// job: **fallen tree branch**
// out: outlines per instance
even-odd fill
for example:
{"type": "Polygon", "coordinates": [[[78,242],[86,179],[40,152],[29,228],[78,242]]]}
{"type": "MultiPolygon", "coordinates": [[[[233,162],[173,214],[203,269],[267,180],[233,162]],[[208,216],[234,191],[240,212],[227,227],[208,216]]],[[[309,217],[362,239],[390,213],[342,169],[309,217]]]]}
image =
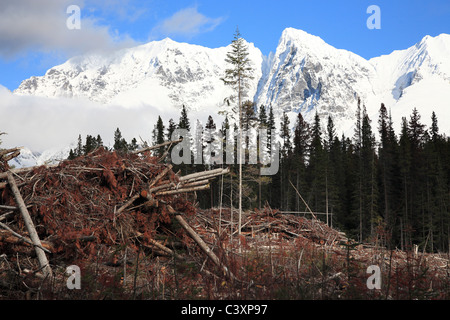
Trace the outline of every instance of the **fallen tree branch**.
{"type": "Polygon", "coordinates": [[[19,151],[19,154],[22,147],[17,147],[19,148],[16,148],[0,150],[0,157],[2,157],[10,153],[15,153],[19,151]]]}
{"type": "Polygon", "coordinates": [[[19,174],[29,172],[42,167],[47,168],[54,168],[58,166],[59,165],[45,165],[43,166],[37,166],[25,168],[16,169],[8,170],[10,171],[8,172],[4,172],[0,173],[0,179],[7,179],[8,175],[9,172],[16,174],[19,174]]]}
{"type": "MultiPolygon", "coordinates": [[[[8,186],[8,182],[4,182],[0,183],[0,190],[6,188],[8,186]]],[[[17,186],[20,187],[26,184],[28,182],[24,182],[18,183],[16,181],[17,186]]]]}
{"type": "Polygon", "coordinates": [[[167,206],[169,213],[175,214],[175,218],[188,233],[190,236],[200,247],[206,254],[218,267],[222,268],[226,276],[233,280],[236,280],[236,278],[228,268],[221,263],[219,258],[215,254],[208,246],[199,235],[195,232],[181,215],[177,214],[175,210],[169,205],[167,206]]]}
{"type": "Polygon", "coordinates": [[[19,234],[14,231],[5,224],[1,222],[0,223],[0,227],[4,228],[6,230],[13,236],[19,240],[19,241],[15,241],[15,242],[11,240],[10,241],[6,241],[7,237],[4,236],[3,232],[0,231],[0,241],[4,240],[3,241],[11,243],[20,244],[20,241],[22,241],[32,246],[35,246],[41,249],[46,252],[50,253],[52,252],[44,247],[43,247],[42,243],[39,245],[35,245],[30,239],[19,234]]]}
{"type": "Polygon", "coordinates": [[[26,227],[29,234],[32,242],[35,247],[35,249],[40,265],[43,270],[45,276],[52,276],[52,271],[45,254],[45,250],[43,250],[40,240],[28,211],[18,188],[14,179],[11,173],[7,171],[7,176],[10,187],[14,195],[17,204],[19,208],[26,227]]]}
{"type": "MultiPolygon", "coordinates": [[[[3,242],[16,245],[30,245],[32,248],[34,245],[30,239],[14,232],[6,225],[0,222],[0,226],[5,229],[5,231],[1,230],[0,231],[0,242],[3,242]]],[[[42,247],[41,249],[49,253],[51,253],[53,249],[54,251],[54,246],[52,243],[45,241],[41,241],[42,247]]]]}
{"type": "Polygon", "coordinates": [[[120,208],[117,210],[116,214],[120,214],[130,206],[134,203],[134,201],[141,197],[141,195],[140,194],[136,194],[127,202],[120,208]]]}
{"type": "Polygon", "coordinates": [[[154,179],[152,181],[149,185],[149,189],[150,189],[166,175],[173,167],[172,165],[169,165],[154,179]]]}
{"type": "Polygon", "coordinates": [[[11,210],[17,210],[18,208],[14,206],[0,205],[0,209],[11,210]]]}
{"type": "Polygon", "coordinates": [[[182,259],[183,258],[172,250],[163,245],[152,239],[149,239],[149,242],[153,245],[159,249],[172,256],[173,256],[178,259],[182,259]]]}
{"type": "Polygon", "coordinates": [[[7,162],[13,159],[14,158],[18,157],[20,154],[20,150],[16,151],[8,155],[4,155],[3,158],[3,160],[7,162]]]}

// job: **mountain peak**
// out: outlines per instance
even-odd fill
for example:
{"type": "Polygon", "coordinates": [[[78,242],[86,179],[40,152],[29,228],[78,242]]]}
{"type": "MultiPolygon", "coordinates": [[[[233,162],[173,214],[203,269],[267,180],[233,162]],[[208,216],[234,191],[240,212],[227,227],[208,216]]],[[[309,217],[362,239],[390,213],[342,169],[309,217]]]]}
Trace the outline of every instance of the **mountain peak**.
{"type": "Polygon", "coordinates": [[[444,51],[449,52],[450,50],[450,34],[448,34],[442,33],[442,34],[432,37],[434,36],[427,35],[423,37],[421,41],[416,44],[415,47],[420,50],[420,49],[424,49],[434,51],[444,51]]]}
{"type": "Polygon", "coordinates": [[[317,36],[310,34],[307,32],[303,30],[293,28],[289,27],[291,28],[286,28],[283,32],[281,37],[280,42],[287,42],[291,41],[302,42],[306,42],[309,44],[323,45],[327,45],[324,40],[317,36]]]}
{"type": "MultiPolygon", "coordinates": [[[[430,96],[433,81],[446,90],[450,79],[450,35],[425,36],[420,43],[405,50],[400,50],[388,55],[367,60],[345,49],[338,49],[328,44],[324,40],[305,31],[287,27],[282,34],[275,52],[268,57],[263,57],[261,52],[254,44],[247,41],[250,57],[255,67],[255,73],[248,92],[248,98],[254,100],[257,105],[278,106],[274,111],[301,112],[311,120],[316,110],[325,119],[330,114],[342,129],[353,122],[354,110],[358,97],[364,101],[368,110],[375,114],[381,102],[391,106],[393,111],[398,103],[408,102],[407,98],[417,91],[416,96],[430,96]]],[[[60,97],[87,98],[95,102],[129,107],[143,106],[164,112],[176,112],[181,105],[200,111],[215,112],[222,106],[225,97],[232,95],[232,89],[224,85],[220,79],[228,66],[225,61],[230,45],[215,49],[187,43],[180,43],[168,38],[104,55],[87,55],[72,59],[60,66],[53,67],[42,77],[33,77],[24,81],[14,93],[48,97],[60,97]]],[[[438,101],[436,110],[444,109],[443,102],[438,101]]],[[[429,105],[424,102],[424,108],[429,105]]]]}

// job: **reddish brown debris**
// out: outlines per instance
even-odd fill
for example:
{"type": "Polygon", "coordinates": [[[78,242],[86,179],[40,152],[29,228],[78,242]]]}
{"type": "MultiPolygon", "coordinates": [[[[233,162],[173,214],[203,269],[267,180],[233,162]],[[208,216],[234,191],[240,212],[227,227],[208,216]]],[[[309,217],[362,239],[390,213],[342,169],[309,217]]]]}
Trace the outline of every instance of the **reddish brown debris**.
{"type": "MultiPolygon", "coordinates": [[[[185,197],[173,196],[169,197],[161,196],[157,200],[149,201],[148,197],[155,198],[154,194],[149,195],[149,183],[158,186],[166,181],[154,180],[162,171],[166,170],[165,178],[177,183],[179,179],[172,170],[168,170],[166,165],[158,163],[156,158],[146,155],[119,155],[115,152],[100,149],[88,156],[81,157],[71,161],[67,160],[55,167],[41,167],[16,175],[18,180],[26,183],[19,189],[27,204],[31,206],[29,210],[41,239],[51,241],[54,245],[53,259],[88,259],[97,255],[100,245],[114,246],[125,245],[136,251],[138,244],[150,245],[150,240],[155,237],[161,226],[169,228],[172,220],[165,205],[169,205],[188,216],[196,213],[192,203],[185,197]],[[137,195],[129,207],[117,214],[117,212],[133,195],[137,195]],[[91,241],[85,242],[86,237],[90,237],[91,241]]],[[[3,188],[0,198],[0,205],[16,206],[9,188],[3,188]]],[[[19,233],[24,233],[23,224],[19,215],[13,215],[9,221],[19,233]]],[[[4,247],[9,245],[0,242],[0,246],[4,247]]]]}

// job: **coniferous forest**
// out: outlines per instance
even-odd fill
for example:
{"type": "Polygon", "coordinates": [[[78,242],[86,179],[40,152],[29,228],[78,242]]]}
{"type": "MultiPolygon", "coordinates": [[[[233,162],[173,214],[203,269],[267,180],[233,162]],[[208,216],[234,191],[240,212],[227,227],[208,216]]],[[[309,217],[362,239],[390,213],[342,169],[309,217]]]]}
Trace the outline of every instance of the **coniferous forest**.
{"type": "MultiPolygon", "coordinates": [[[[255,106],[250,101],[243,104],[243,128],[268,128],[268,145],[277,139],[280,144],[280,168],[275,176],[259,176],[259,165],[244,165],[243,206],[245,210],[259,209],[266,206],[285,212],[308,216],[311,211],[330,226],[346,233],[350,238],[367,243],[378,241],[390,248],[409,249],[417,245],[429,252],[448,252],[450,241],[450,216],[448,207],[450,194],[450,139],[440,132],[437,114],[433,112],[425,118],[414,108],[408,117],[403,117],[400,132],[396,132],[388,108],[381,103],[377,119],[371,119],[360,100],[357,107],[355,128],[352,137],[337,132],[332,118],[322,119],[317,113],[312,123],[306,122],[300,112],[295,123],[291,123],[285,113],[281,118],[281,122],[277,125],[272,107],[255,106]]],[[[228,165],[232,173],[222,180],[216,179],[212,184],[210,190],[198,193],[199,205],[204,208],[223,206],[236,208],[238,199],[238,165],[228,165]]],[[[200,125],[193,126],[184,105],[178,123],[171,118],[165,123],[160,116],[152,129],[153,144],[157,145],[169,140],[174,130],[179,128],[197,132],[200,125]]],[[[102,144],[101,137],[87,136],[85,146],[79,136],[77,149],[71,151],[70,159],[85,153],[102,144]]],[[[127,143],[118,128],[114,134],[114,151],[129,152],[137,149],[137,139],[127,143]]],[[[222,124],[215,123],[212,115],[203,128],[221,131],[224,136],[231,125],[226,117],[222,124]]],[[[185,174],[217,167],[204,165],[181,165],[173,166],[185,174]]],[[[169,151],[163,147],[153,151],[156,157],[169,151]]]]}

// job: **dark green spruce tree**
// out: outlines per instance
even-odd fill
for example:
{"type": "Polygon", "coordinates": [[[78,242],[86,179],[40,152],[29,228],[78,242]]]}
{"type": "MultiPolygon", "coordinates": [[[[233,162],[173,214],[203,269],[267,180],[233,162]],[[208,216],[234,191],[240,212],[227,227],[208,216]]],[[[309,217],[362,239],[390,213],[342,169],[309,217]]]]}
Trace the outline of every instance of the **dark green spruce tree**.
{"type": "MultiPolygon", "coordinates": [[[[153,130],[152,135],[153,144],[154,146],[162,144],[165,142],[165,127],[162,118],[158,115],[158,119],[153,130]]],[[[165,149],[164,145],[163,147],[159,147],[158,149],[154,150],[154,154],[156,157],[160,157],[164,154],[165,150],[165,149]]]]}

